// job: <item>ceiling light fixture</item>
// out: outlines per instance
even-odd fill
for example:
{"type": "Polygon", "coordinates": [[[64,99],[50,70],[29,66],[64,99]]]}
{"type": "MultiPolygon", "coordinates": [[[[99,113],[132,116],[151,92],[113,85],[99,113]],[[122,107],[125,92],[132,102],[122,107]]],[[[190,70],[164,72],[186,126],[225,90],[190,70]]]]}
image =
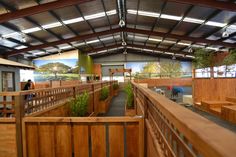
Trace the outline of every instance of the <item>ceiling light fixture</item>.
{"type": "Polygon", "coordinates": [[[230,34],[229,33],[226,28],[222,34],[222,37],[225,38],[229,37],[230,34]]]}
{"type": "Polygon", "coordinates": [[[25,34],[36,32],[41,30],[41,28],[37,27],[32,28],[23,30],[22,29],[22,33],[27,33],[25,34]]]}
{"type": "Polygon", "coordinates": [[[188,50],[189,53],[192,53],[193,51],[192,47],[191,46],[188,50]]]}
{"type": "Polygon", "coordinates": [[[172,56],[172,60],[175,60],[176,58],[175,54],[172,56]]]}
{"type": "Polygon", "coordinates": [[[59,22],[55,22],[56,23],[46,24],[48,25],[43,25],[41,26],[45,29],[48,29],[61,26],[63,25],[59,22]]]}
{"type": "Polygon", "coordinates": [[[128,44],[124,41],[122,41],[122,46],[126,46],[128,44]]]}
{"type": "Polygon", "coordinates": [[[125,22],[122,18],[119,22],[119,26],[122,27],[126,26],[125,25],[125,22]]]}

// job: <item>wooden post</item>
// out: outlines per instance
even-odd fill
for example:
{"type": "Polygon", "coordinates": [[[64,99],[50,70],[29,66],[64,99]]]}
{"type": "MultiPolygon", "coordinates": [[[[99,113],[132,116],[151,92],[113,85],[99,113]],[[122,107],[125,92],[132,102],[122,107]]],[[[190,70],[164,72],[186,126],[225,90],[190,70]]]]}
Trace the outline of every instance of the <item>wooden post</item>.
{"type": "Polygon", "coordinates": [[[24,96],[23,96],[19,94],[20,95],[15,96],[15,110],[16,126],[16,136],[17,152],[17,157],[23,157],[23,144],[22,139],[23,141],[22,136],[22,119],[24,116],[24,105],[25,101],[24,100],[24,96]]]}
{"type": "MultiPolygon", "coordinates": [[[[144,123],[146,119],[148,120],[147,112],[148,110],[148,99],[145,95],[144,98],[144,123]]],[[[147,129],[145,124],[143,128],[144,129],[143,133],[144,131],[144,154],[147,154],[147,129]]]]}
{"type": "Polygon", "coordinates": [[[93,104],[92,111],[95,112],[95,108],[94,110],[95,104],[95,89],[94,84],[92,84],[93,98],[93,104]]]}
{"type": "Polygon", "coordinates": [[[58,81],[60,82],[60,88],[62,85],[62,80],[58,81]]]}
{"type": "Polygon", "coordinates": [[[73,97],[76,98],[76,91],[74,86],[73,89],[73,97]]]}
{"type": "Polygon", "coordinates": [[[213,79],[214,79],[214,70],[212,66],[210,68],[210,78],[213,79]]]}

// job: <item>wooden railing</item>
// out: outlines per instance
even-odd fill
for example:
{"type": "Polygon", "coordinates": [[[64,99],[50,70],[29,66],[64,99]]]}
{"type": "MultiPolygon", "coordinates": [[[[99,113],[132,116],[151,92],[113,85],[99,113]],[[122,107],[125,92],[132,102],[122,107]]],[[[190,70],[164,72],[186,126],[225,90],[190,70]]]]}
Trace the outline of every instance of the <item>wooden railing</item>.
{"type": "MultiPolygon", "coordinates": [[[[94,94],[104,86],[108,86],[109,87],[111,91],[110,93],[112,93],[112,85],[114,81],[106,81],[104,82],[100,82],[90,83],[75,85],[57,87],[53,88],[39,89],[25,91],[15,92],[4,92],[0,93],[0,100],[1,98],[0,104],[2,107],[0,110],[0,115],[1,113],[3,118],[4,117],[15,116],[15,108],[16,106],[20,108],[22,116],[27,115],[44,110],[50,107],[67,102],[78,94],[82,93],[86,91],[87,92],[93,97],[95,97],[94,94]]],[[[94,106],[95,99],[94,101],[93,99],[92,104],[94,106]]],[[[93,106],[92,109],[90,110],[94,110],[93,106]]]]}
{"type": "Polygon", "coordinates": [[[147,157],[159,156],[174,157],[199,157],[197,156],[206,157],[231,157],[235,156],[236,152],[235,145],[236,147],[236,135],[232,132],[221,127],[212,122],[189,110],[169,100],[165,97],[154,92],[136,83],[132,83],[135,97],[136,114],[144,116],[145,126],[145,135],[144,133],[145,141],[145,150],[147,157]]]}
{"type": "Polygon", "coordinates": [[[192,86],[193,80],[192,78],[154,78],[150,79],[148,78],[146,79],[135,79],[134,81],[137,83],[144,83],[148,84],[148,87],[163,86],[192,86]]]}
{"type": "Polygon", "coordinates": [[[80,157],[103,157],[107,156],[114,157],[120,157],[124,156],[131,157],[143,157],[143,117],[98,117],[80,118],[76,117],[72,118],[68,117],[24,117],[23,120],[23,135],[24,157],[40,156],[51,157],[73,157],[71,156],[80,157]]]}
{"type": "Polygon", "coordinates": [[[90,94],[89,101],[89,112],[94,112],[98,110],[96,106],[99,104],[99,100],[100,92],[102,87],[107,86],[110,88],[110,93],[112,96],[112,89],[113,91],[112,84],[117,81],[107,81],[103,82],[98,82],[85,84],[81,84],[73,86],[66,86],[54,88],[41,89],[25,91],[15,92],[4,92],[0,93],[0,108],[1,106],[0,115],[1,115],[0,120],[0,157],[3,153],[3,156],[15,156],[22,157],[22,150],[23,152],[22,143],[24,139],[22,139],[22,130],[26,129],[22,125],[22,121],[23,117],[29,117],[34,115],[43,113],[44,111],[49,110],[54,107],[58,105],[65,104],[69,100],[77,95],[86,91],[90,94]],[[13,144],[10,146],[9,144],[13,144]]]}

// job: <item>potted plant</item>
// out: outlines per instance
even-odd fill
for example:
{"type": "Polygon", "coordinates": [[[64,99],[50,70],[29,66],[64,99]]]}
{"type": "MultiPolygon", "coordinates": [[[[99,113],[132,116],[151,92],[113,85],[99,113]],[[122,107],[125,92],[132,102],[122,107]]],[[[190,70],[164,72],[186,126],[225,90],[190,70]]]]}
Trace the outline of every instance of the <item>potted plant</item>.
{"type": "Polygon", "coordinates": [[[99,112],[102,113],[106,113],[108,111],[109,107],[109,91],[108,87],[103,87],[101,90],[100,96],[99,101],[100,99],[99,108],[99,112]]]}
{"type": "Polygon", "coordinates": [[[113,84],[113,93],[116,97],[118,95],[118,91],[119,87],[118,83],[114,83],[116,84],[113,84]]]}
{"type": "Polygon", "coordinates": [[[70,110],[70,115],[73,117],[79,117],[77,116],[82,117],[88,115],[87,111],[89,98],[89,94],[87,92],[83,92],[85,93],[75,96],[77,97],[73,99],[69,102],[70,110]]]}
{"type": "Polygon", "coordinates": [[[132,85],[133,84],[129,83],[125,86],[125,92],[127,96],[127,98],[125,108],[125,115],[127,116],[131,116],[135,115],[134,102],[134,97],[132,85]]]}

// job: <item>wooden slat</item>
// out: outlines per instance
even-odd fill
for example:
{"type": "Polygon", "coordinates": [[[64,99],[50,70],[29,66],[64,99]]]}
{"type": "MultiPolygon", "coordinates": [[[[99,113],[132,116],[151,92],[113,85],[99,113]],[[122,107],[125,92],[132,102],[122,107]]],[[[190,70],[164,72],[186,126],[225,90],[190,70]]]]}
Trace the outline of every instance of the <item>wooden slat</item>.
{"type": "Polygon", "coordinates": [[[110,156],[113,157],[124,157],[124,126],[121,122],[121,124],[113,124],[109,125],[109,148],[110,156]]]}
{"type": "Polygon", "coordinates": [[[74,149],[75,157],[89,157],[89,143],[88,139],[89,141],[88,127],[87,125],[79,124],[74,124],[73,127],[73,135],[74,149]]]}
{"type": "Polygon", "coordinates": [[[14,124],[8,124],[5,122],[0,124],[0,156],[3,157],[17,157],[17,153],[16,140],[16,125],[14,124]]]}
{"type": "Polygon", "coordinates": [[[44,124],[40,124],[39,127],[39,149],[40,155],[38,156],[43,157],[56,157],[55,154],[55,146],[56,148],[55,143],[55,129],[54,125],[49,124],[51,123],[48,123],[44,124]]]}
{"type": "Polygon", "coordinates": [[[72,155],[72,149],[71,136],[72,136],[71,132],[71,128],[70,124],[66,123],[61,123],[56,125],[55,135],[55,139],[56,143],[55,141],[56,151],[56,157],[62,156],[65,157],[71,157],[72,155]]]}
{"type": "Polygon", "coordinates": [[[126,143],[127,149],[126,147],[127,156],[130,157],[138,157],[139,155],[139,137],[138,139],[139,135],[139,127],[136,122],[136,124],[127,124],[126,127],[126,143]]]}
{"type": "Polygon", "coordinates": [[[27,150],[26,148],[27,152],[26,153],[27,157],[39,157],[39,145],[38,145],[39,143],[38,138],[39,140],[38,133],[38,124],[36,123],[29,123],[26,125],[26,129],[27,145],[26,144],[27,150]]]}
{"type": "Polygon", "coordinates": [[[105,157],[106,155],[106,130],[104,125],[92,125],[91,128],[91,141],[92,153],[92,157],[105,157]]]}

